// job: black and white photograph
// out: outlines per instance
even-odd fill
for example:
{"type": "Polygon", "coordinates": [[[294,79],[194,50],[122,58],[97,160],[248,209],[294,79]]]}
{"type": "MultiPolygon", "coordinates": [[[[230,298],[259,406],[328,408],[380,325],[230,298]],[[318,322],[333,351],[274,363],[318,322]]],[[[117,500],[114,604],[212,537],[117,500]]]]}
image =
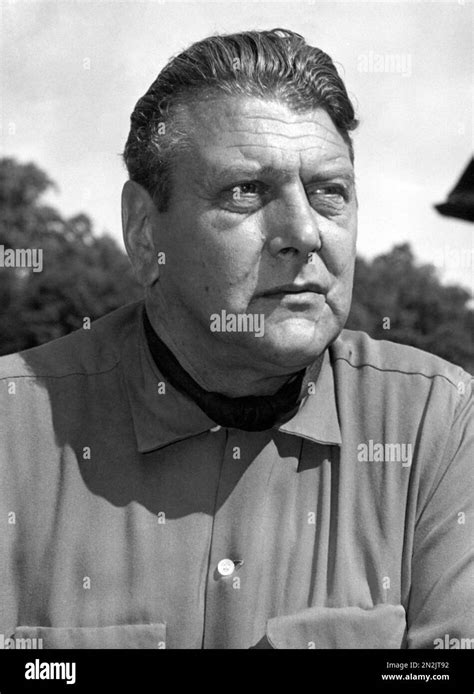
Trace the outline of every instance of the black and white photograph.
{"type": "Polygon", "coordinates": [[[332,688],[341,676],[369,691],[473,691],[466,664],[474,644],[474,313],[473,4],[467,0],[343,1],[1,0],[0,307],[0,691],[107,691],[92,663],[115,663],[118,686],[121,662],[142,671],[142,683],[129,691],[152,691],[151,668],[215,667],[191,651],[222,651],[221,668],[244,663],[272,669],[268,656],[242,653],[255,650],[282,651],[283,659],[331,674],[332,688]]]}

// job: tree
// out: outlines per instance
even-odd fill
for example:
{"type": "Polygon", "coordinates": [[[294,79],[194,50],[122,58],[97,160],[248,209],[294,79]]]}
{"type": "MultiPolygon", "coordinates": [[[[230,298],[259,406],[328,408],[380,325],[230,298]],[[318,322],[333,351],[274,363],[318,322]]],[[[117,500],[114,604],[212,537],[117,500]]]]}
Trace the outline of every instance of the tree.
{"type": "Polygon", "coordinates": [[[0,159],[0,245],[7,249],[35,249],[42,252],[43,265],[41,273],[20,267],[0,267],[0,355],[36,346],[83,326],[83,319],[87,317],[93,320],[126,303],[140,298],[142,292],[133,275],[130,263],[113,239],[108,236],[95,236],[91,220],[83,213],[65,220],[56,209],[41,204],[41,196],[54,185],[47,175],[33,164],[20,164],[12,159],[0,159]]]}
{"type": "Polygon", "coordinates": [[[403,244],[394,247],[390,252],[376,257],[371,263],[358,257],[356,264],[353,300],[350,316],[346,327],[364,330],[377,339],[386,339],[414,346],[438,355],[473,372],[474,368],[474,312],[469,307],[470,293],[457,285],[444,285],[439,281],[435,268],[428,264],[417,264],[409,245],[403,244]]]}
{"type": "MultiPolygon", "coordinates": [[[[142,297],[142,291],[134,277],[127,257],[109,236],[95,236],[92,221],[83,213],[65,220],[55,208],[42,204],[41,197],[55,185],[44,172],[33,164],[21,164],[12,159],[0,159],[0,245],[8,249],[34,248],[43,250],[44,265],[41,272],[35,273],[28,269],[0,267],[0,355],[39,345],[83,326],[83,318],[88,317],[93,320],[124,304],[142,297]]],[[[443,357],[474,373],[474,312],[469,307],[470,293],[458,286],[445,286],[439,281],[434,266],[417,263],[408,244],[402,244],[370,261],[357,257],[352,308],[346,327],[365,331],[377,339],[386,339],[415,346],[443,357]]]]}

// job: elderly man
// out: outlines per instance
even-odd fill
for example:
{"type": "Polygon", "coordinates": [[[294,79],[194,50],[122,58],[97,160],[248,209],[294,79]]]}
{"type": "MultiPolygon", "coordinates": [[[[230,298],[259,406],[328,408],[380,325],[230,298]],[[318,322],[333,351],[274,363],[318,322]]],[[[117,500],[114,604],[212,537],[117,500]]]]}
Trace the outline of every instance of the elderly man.
{"type": "Polygon", "coordinates": [[[3,430],[0,438],[2,539],[0,631],[14,638],[40,638],[44,647],[233,648],[441,648],[473,638],[472,493],[473,428],[470,377],[458,367],[413,348],[372,340],[364,333],[343,331],[350,305],[355,253],[357,205],[350,131],[358,124],[344,86],[330,58],[288,30],[276,30],[210,37],[191,46],[167,65],[134,110],[124,156],[130,178],[123,190],[123,223],[126,248],[146,294],[144,301],[126,306],[67,337],[1,360],[3,430]]]}

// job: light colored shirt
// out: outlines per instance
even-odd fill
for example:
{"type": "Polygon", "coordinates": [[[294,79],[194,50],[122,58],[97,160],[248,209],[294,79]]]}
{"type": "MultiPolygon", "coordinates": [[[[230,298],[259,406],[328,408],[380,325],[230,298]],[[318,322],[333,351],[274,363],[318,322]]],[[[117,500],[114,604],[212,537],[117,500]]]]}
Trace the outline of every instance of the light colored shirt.
{"type": "Polygon", "coordinates": [[[370,338],[362,332],[344,331],[326,351],[319,376],[289,421],[263,432],[219,428],[190,399],[167,384],[150,356],[142,325],[142,302],[123,307],[85,328],[40,347],[0,359],[0,634],[43,639],[43,647],[248,648],[260,643],[277,648],[436,648],[442,641],[474,638],[473,505],[473,401],[470,376],[459,368],[420,350],[370,338]]]}

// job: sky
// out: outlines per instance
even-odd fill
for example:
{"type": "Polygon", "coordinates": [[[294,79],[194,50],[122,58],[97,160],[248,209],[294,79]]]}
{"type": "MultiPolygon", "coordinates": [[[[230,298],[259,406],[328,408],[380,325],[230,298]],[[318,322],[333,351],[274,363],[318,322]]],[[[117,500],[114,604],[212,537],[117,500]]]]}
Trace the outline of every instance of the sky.
{"type": "Polygon", "coordinates": [[[439,215],[432,205],[444,201],[470,159],[473,148],[473,3],[469,0],[384,2],[292,0],[288,2],[144,0],[1,0],[0,106],[2,156],[13,156],[21,163],[36,162],[59,186],[46,200],[68,216],[84,211],[91,216],[98,233],[109,233],[121,244],[120,194],[127,175],[120,156],[128,134],[130,115],[138,98],[146,91],[166,62],[193,42],[211,34],[284,27],[302,34],[307,42],[326,51],[338,65],[361,124],[354,135],[356,177],[359,205],[358,252],[367,259],[391,249],[393,245],[409,241],[419,261],[435,263],[442,280],[474,288],[473,224],[439,215]]]}

